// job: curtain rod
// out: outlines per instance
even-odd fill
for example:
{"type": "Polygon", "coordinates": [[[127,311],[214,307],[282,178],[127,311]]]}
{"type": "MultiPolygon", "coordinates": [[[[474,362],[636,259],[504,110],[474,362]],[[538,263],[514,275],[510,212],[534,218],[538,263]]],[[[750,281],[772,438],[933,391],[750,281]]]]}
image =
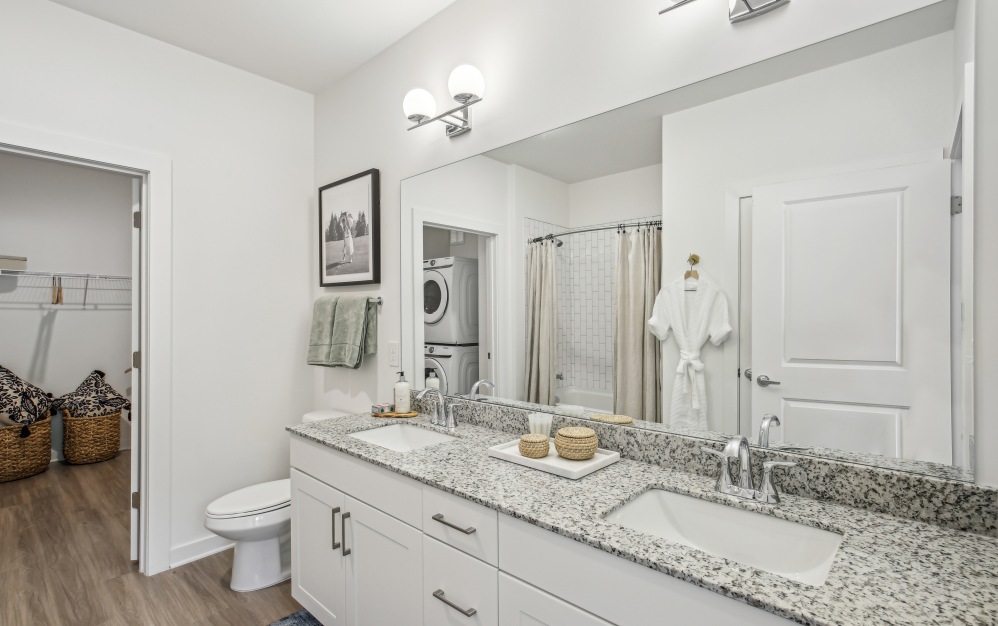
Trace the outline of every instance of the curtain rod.
{"type": "Polygon", "coordinates": [[[538,243],[545,240],[551,240],[563,236],[606,230],[623,230],[629,227],[654,226],[661,230],[662,220],[653,220],[653,221],[630,223],[622,223],[615,225],[589,228],[585,229],[565,231],[557,234],[550,233],[542,237],[527,239],[527,243],[538,243]]]}

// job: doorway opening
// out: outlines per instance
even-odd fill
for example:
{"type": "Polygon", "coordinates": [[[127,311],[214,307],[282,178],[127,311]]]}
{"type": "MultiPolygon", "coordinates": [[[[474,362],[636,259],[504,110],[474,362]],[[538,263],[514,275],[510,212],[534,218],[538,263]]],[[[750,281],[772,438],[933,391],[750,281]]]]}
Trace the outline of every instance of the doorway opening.
{"type": "Polygon", "coordinates": [[[51,453],[49,468],[58,463],[58,471],[20,478],[19,489],[44,488],[47,483],[74,481],[68,497],[86,498],[88,493],[106,493],[109,482],[115,489],[106,509],[81,506],[66,515],[90,511],[108,523],[108,530],[97,535],[111,558],[138,562],[139,571],[147,571],[138,494],[142,491],[143,439],[142,435],[144,392],[139,366],[142,340],[142,235],[138,226],[145,202],[146,172],[51,153],[0,145],[0,213],[4,217],[0,235],[0,255],[7,257],[0,266],[0,336],[4,345],[3,366],[55,398],[73,394],[50,409],[51,453]],[[120,523],[123,512],[129,511],[128,525],[122,529],[120,523]]]}
{"type": "Polygon", "coordinates": [[[491,296],[494,281],[490,250],[494,245],[494,235],[434,225],[424,224],[423,229],[423,277],[422,286],[423,330],[423,366],[418,375],[417,386],[437,387],[446,395],[468,394],[479,379],[495,380],[493,335],[494,331],[491,296]]]}

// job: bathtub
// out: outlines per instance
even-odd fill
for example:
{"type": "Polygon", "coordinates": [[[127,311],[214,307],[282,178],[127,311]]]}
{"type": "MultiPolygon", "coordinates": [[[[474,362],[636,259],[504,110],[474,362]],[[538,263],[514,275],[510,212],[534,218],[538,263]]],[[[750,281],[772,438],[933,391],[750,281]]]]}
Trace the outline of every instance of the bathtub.
{"type": "Polygon", "coordinates": [[[614,404],[612,392],[588,389],[577,387],[566,387],[556,390],[556,402],[561,404],[576,405],[580,405],[591,411],[605,413],[613,413],[613,408],[614,404]]]}

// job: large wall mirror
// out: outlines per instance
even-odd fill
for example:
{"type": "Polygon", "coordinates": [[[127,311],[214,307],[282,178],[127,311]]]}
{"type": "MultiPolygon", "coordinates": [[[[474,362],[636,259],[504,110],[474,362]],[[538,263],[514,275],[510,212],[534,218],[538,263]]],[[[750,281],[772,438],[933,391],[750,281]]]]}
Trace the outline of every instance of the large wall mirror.
{"type": "Polygon", "coordinates": [[[766,430],[771,447],[971,481],[972,422],[962,309],[970,310],[968,279],[972,224],[952,208],[963,191],[961,138],[974,121],[963,113],[964,70],[954,49],[955,3],[944,3],[597,116],[404,180],[401,188],[405,370],[416,372],[416,386],[437,385],[449,395],[583,417],[606,414],[629,416],[635,426],[707,438],[745,435],[758,446],[764,415],[777,415],[766,430]],[[468,398],[480,378],[496,384],[468,398]]]}

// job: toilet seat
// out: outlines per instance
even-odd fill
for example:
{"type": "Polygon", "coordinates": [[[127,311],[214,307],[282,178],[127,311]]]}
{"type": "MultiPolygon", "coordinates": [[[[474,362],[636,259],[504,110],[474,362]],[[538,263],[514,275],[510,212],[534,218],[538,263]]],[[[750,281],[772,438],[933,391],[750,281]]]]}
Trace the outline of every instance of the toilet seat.
{"type": "Polygon", "coordinates": [[[290,506],[290,479],[283,479],[250,486],[230,493],[217,499],[209,504],[206,510],[206,516],[215,519],[223,519],[249,517],[285,508],[290,506]]]}

